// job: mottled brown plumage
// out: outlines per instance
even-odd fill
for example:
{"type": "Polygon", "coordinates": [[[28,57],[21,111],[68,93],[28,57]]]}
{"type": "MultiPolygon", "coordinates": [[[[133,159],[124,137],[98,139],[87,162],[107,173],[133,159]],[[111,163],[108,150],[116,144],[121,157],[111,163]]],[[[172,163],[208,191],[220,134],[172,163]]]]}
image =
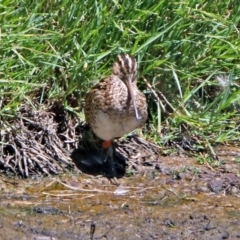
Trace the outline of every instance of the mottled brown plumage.
{"type": "Polygon", "coordinates": [[[86,96],[85,101],[85,114],[86,120],[90,125],[94,133],[102,140],[109,141],[115,138],[121,137],[137,128],[142,127],[147,118],[147,106],[146,99],[143,93],[139,91],[136,84],[137,80],[137,63],[135,58],[127,54],[125,55],[119,55],[116,62],[114,63],[112,73],[109,77],[102,79],[98,84],[94,86],[86,96]]]}

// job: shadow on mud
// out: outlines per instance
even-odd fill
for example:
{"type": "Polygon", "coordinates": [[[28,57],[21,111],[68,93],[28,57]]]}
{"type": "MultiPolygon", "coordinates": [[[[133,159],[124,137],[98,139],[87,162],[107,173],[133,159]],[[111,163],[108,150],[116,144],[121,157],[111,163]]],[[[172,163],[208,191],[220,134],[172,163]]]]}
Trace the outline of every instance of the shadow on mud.
{"type": "MultiPolygon", "coordinates": [[[[91,141],[86,144],[86,140],[83,145],[83,141],[85,140],[81,140],[79,144],[79,148],[74,150],[71,154],[71,158],[74,163],[75,163],[76,167],[82,171],[84,173],[85,173],[96,176],[97,175],[102,175],[107,178],[111,177],[110,174],[110,168],[109,163],[110,159],[106,158],[106,154],[102,148],[101,147],[101,143],[96,146],[91,145],[91,141]],[[85,146],[87,147],[82,147],[85,146]]],[[[123,155],[115,151],[114,150],[113,158],[114,156],[114,160],[115,176],[113,177],[121,178],[125,175],[126,171],[126,160],[123,155]]],[[[114,148],[115,150],[115,145],[114,148]]]]}

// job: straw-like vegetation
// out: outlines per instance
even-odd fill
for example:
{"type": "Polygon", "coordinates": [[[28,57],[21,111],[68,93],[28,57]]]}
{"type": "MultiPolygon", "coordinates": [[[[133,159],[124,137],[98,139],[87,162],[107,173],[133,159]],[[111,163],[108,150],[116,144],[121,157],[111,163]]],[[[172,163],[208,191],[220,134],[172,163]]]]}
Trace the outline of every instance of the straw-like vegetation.
{"type": "MultiPolygon", "coordinates": [[[[37,103],[42,104],[61,100],[66,109],[83,117],[82,110],[85,95],[89,88],[104,76],[110,73],[112,64],[117,54],[123,52],[131,54],[137,58],[139,65],[139,87],[147,95],[149,107],[149,120],[144,134],[146,139],[160,145],[175,143],[182,147],[196,150],[207,148],[214,154],[212,147],[215,143],[235,142],[239,139],[240,69],[239,57],[240,53],[240,4],[235,0],[213,1],[173,1],[163,0],[157,1],[141,0],[133,1],[81,0],[77,1],[67,0],[40,0],[36,1],[24,0],[5,0],[0,2],[0,126],[1,130],[10,128],[20,108],[24,104],[31,105],[34,109],[37,103]]],[[[4,144],[0,138],[0,144],[4,144]]]]}

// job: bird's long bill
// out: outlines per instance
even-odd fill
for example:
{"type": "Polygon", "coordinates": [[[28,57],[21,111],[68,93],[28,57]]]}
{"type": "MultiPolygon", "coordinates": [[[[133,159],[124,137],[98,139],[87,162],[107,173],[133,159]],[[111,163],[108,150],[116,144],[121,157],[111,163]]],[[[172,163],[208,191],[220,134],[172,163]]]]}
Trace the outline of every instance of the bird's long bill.
{"type": "Polygon", "coordinates": [[[135,113],[136,119],[139,120],[141,119],[141,116],[139,116],[138,109],[137,109],[135,97],[133,91],[132,82],[131,77],[129,77],[127,83],[127,84],[131,98],[132,100],[135,113]]]}

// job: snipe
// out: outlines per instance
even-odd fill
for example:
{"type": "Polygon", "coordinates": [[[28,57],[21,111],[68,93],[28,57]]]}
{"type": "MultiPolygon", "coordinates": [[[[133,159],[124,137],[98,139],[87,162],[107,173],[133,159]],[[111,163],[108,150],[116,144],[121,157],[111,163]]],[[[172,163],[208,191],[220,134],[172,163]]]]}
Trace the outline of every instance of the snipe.
{"type": "Polygon", "coordinates": [[[147,105],[145,96],[137,87],[137,63],[135,58],[127,54],[123,55],[118,55],[117,59],[113,66],[112,74],[109,76],[103,79],[88,92],[85,99],[85,108],[84,110],[87,123],[89,123],[93,131],[100,139],[104,140],[103,144],[103,148],[107,149],[107,156],[105,160],[109,158],[110,169],[111,167],[110,173],[111,177],[115,177],[115,171],[113,157],[112,139],[121,137],[137,128],[140,128],[145,122],[147,118],[147,105]]]}

